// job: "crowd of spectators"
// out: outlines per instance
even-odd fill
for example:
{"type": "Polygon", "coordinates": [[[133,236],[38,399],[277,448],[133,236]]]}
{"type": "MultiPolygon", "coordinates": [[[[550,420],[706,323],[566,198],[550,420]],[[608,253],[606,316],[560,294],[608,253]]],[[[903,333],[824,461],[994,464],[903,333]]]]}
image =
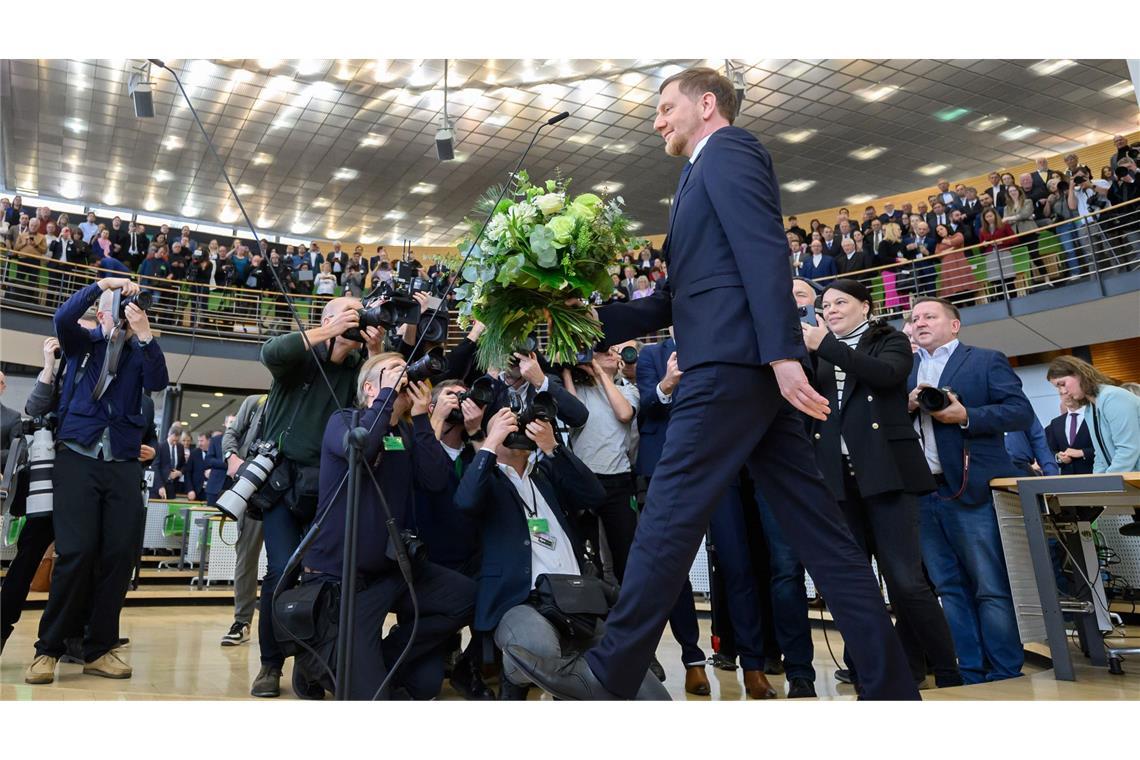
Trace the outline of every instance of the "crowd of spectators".
{"type": "Polygon", "coordinates": [[[808,230],[800,226],[795,216],[788,217],[787,235],[790,265],[795,275],[815,280],[847,276],[850,272],[867,285],[880,276],[885,309],[905,307],[914,296],[939,296],[964,305],[1065,285],[1100,269],[1132,264],[1140,250],[1140,206],[1098,212],[1140,198],[1140,178],[1136,177],[1140,148],[1117,135],[1110,166],[1102,167],[1098,179],[1074,152],[1064,156],[1064,169],[1051,168],[1046,158],[1037,159],[1035,170],[1016,177],[1010,172],[991,172],[985,189],[959,183],[952,189],[947,179],[937,181],[938,192],[916,202],[866,206],[859,221],[851,217],[848,208],[841,209],[833,225],[811,218],[808,230]],[[1012,249],[1025,246],[1030,271],[1020,273],[1012,249]],[[1059,246],[1050,246],[1042,236],[1041,228],[1050,226],[1059,246]]]}

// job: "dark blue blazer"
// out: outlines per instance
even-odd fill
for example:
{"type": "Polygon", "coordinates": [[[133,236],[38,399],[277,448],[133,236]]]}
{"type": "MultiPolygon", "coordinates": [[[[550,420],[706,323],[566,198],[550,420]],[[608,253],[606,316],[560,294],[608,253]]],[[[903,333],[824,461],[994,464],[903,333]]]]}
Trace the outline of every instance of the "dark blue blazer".
{"type": "MultiPolygon", "coordinates": [[[[1078,426],[1073,448],[1081,449],[1084,454],[1083,458],[1074,460],[1068,464],[1063,464],[1059,467],[1061,475],[1085,474],[1091,474],[1093,470],[1095,452],[1087,424],[1083,421],[1083,414],[1078,414],[1078,426]]],[[[1046,442],[1050,450],[1055,454],[1070,447],[1068,443],[1067,415],[1063,414],[1054,418],[1045,429],[1046,442]]]]}
{"type": "Polygon", "coordinates": [[[210,470],[210,474],[206,482],[205,489],[206,493],[215,494],[220,493],[224,490],[227,477],[226,472],[226,466],[223,456],[222,443],[223,437],[220,433],[211,437],[204,461],[205,468],[210,470]]]}
{"type": "MultiPolygon", "coordinates": [[[[964,448],[969,445],[970,459],[967,485],[959,501],[968,504],[982,504],[991,501],[989,481],[994,478],[1020,475],[1005,448],[1004,435],[1006,431],[1027,430],[1035,419],[1033,409],[1023,391],[1020,379],[1014,372],[1004,354],[988,349],[960,344],[949,358],[937,386],[953,390],[967,410],[970,426],[964,430],[957,424],[946,424],[934,420],[933,425],[940,462],[948,485],[938,488],[942,496],[951,496],[959,490],[963,480],[964,448]]],[[[907,388],[916,388],[920,356],[916,353],[907,388]]]]}
{"type": "MultiPolygon", "coordinates": [[[[493,631],[507,610],[525,601],[532,588],[530,539],[522,500],[509,478],[498,469],[496,454],[484,448],[477,454],[461,480],[455,496],[455,506],[479,524],[483,554],[477,584],[475,617],[472,630],[493,631]]],[[[575,556],[584,557],[583,545],[573,529],[569,515],[577,515],[602,503],[607,496],[596,476],[566,447],[559,447],[553,457],[541,459],[531,472],[532,481],[550,506],[563,530],[574,544],[575,556]]]]}
{"type": "Polygon", "coordinates": [[[1005,435],[1006,448],[1015,465],[1024,470],[1030,466],[1033,461],[1037,462],[1045,476],[1053,476],[1061,474],[1054,457],[1047,444],[1044,431],[1036,417],[1027,431],[1016,431],[1010,432],[1005,435]]]}
{"type": "Polygon", "coordinates": [[[751,133],[736,127],[724,127],[711,134],[690,170],[684,171],[671,209],[668,233],[662,250],[669,263],[668,285],[646,298],[599,308],[607,343],[613,344],[646,335],[673,323],[681,370],[705,364],[722,363],[755,366],[782,359],[805,359],[806,350],[788,280],[787,242],[782,223],[779,188],[768,152],[751,133]]]}
{"type": "Polygon", "coordinates": [[[194,491],[198,500],[205,500],[205,470],[209,468],[205,464],[205,452],[196,447],[192,447],[186,467],[185,479],[188,489],[194,491]]]}
{"type": "Polygon", "coordinates": [[[672,406],[661,403],[657,395],[656,387],[666,375],[668,358],[676,349],[675,340],[668,338],[660,343],[647,345],[638,358],[636,376],[640,399],[638,414],[638,427],[640,439],[635,474],[651,477],[663,450],[667,428],[672,406]]]}
{"type": "Polygon", "coordinates": [[[809,279],[815,279],[819,277],[835,276],[838,275],[835,258],[823,255],[818,266],[814,266],[810,253],[799,268],[798,275],[809,279]]]}

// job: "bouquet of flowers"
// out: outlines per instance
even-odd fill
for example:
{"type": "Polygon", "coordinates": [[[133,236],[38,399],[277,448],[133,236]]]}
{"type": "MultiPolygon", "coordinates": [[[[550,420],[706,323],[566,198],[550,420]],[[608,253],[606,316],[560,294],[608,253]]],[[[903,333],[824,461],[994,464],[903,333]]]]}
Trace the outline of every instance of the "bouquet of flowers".
{"type": "MultiPolygon", "coordinates": [[[[459,249],[471,253],[456,290],[461,323],[466,325],[475,317],[487,326],[479,342],[478,356],[481,367],[502,367],[540,322],[548,326],[547,356],[554,363],[574,363],[576,352],[597,343],[603,336],[600,325],[585,305],[570,305],[573,298],[587,299],[596,292],[607,298],[613,289],[609,268],[631,245],[631,220],[622,212],[623,198],[605,200],[589,192],[571,198],[567,191],[571,180],[559,178],[534,186],[525,171],[518,174],[516,188],[495,206],[482,241],[472,249],[471,242],[479,231],[479,223],[468,220],[469,232],[459,249]]],[[[501,188],[493,188],[484,195],[476,209],[485,219],[501,188]]]]}

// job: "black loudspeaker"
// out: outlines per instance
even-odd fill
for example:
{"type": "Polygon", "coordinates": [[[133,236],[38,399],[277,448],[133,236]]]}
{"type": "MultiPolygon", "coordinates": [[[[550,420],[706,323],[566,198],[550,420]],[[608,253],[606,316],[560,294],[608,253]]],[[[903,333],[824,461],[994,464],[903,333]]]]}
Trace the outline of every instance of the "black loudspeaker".
{"type": "Polygon", "coordinates": [[[131,98],[136,118],[154,118],[155,115],[151,85],[145,72],[135,72],[130,77],[128,83],[128,92],[131,98]]]}
{"type": "Polygon", "coordinates": [[[435,141],[438,159],[442,161],[454,160],[454,153],[453,130],[449,128],[442,128],[436,134],[435,141]]]}

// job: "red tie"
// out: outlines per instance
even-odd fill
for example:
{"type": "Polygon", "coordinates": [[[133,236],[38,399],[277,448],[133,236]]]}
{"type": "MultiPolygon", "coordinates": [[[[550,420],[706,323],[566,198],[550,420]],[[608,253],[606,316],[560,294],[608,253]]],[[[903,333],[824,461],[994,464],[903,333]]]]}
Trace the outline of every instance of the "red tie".
{"type": "Polygon", "coordinates": [[[1077,414],[1072,412],[1068,415],[1070,416],[1069,435],[1069,441],[1070,447],[1074,445],[1077,432],[1077,414]]]}

